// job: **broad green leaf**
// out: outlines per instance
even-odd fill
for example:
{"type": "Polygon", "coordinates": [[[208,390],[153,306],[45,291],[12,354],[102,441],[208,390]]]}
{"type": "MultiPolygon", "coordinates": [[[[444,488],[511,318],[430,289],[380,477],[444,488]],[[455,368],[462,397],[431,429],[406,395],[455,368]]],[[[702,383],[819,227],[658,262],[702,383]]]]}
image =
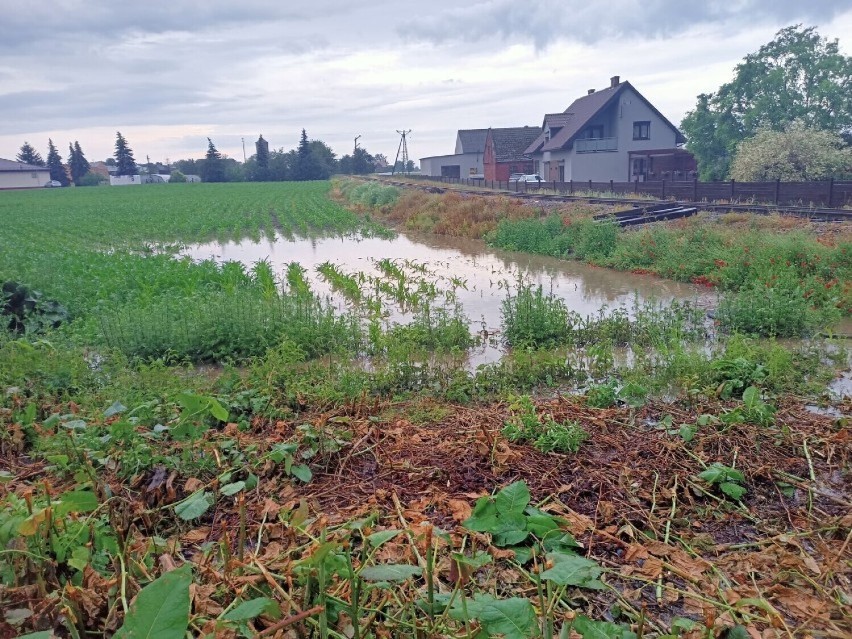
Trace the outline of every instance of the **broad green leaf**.
{"type": "Polygon", "coordinates": [[[176,514],[185,521],[190,521],[201,516],[209,509],[212,504],[212,500],[205,490],[201,490],[194,493],[185,500],[177,504],[174,508],[176,514]]]}
{"type": "Polygon", "coordinates": [[[760,392],[755,386],[749,386],[743,393],[743,401],[746,408],[750,411],[756,408],[761,403],[760,392]]]}
{"type": "Polygon", "coordinates": [[[71,557],[67,562],[68,565],[82,572],[88,564],[90,559],[90,551],[88,547],[84,546],[78,546],[71,552],[71,557]]]}
{"type": "Polygon", "coordinates": [[[402,531],[393,529],[376,532],[366,537],[369,544],[374,548],[378,548],[385,543],[398,535],[402,531]]]}
{"type": "Polygon", "coordinates": [[[209,398],[209,410],[212,416],[218,420],[224,422],[228,421],[229,414],[227,410],[214,398],[209,398]]]}
{"type": "Polygon", "coordinates": [[[220,488],[220,492],[224,495],[228,496],[232,496],[245,489],[246,485],[245,481],[239,481],[237,482],[229,483],[225,485],[220,488]]]}
{"type": "Polygon", "coordinates": [[[305,483],[307,483],[311,481],[313,475],[311,470],[308,466],[304,464],[296,465],[291,467],[290,472],[296,478],[305,483]]]}
{"type": "Polygon", "coordinates": [[[271,599],[267,597],[261,597],[244,602],[221,617],[226,621],[244,621],[256,618],[268,610],[272,610],[276,608],[275,602],[271,599]]]}
{"type": "Polygon", "coordinates": [[[480,532],[492,532],[498,529],[499,523],[497,519],[497,508],[494,501],[488,497],[483,497],[478,499],[472,512],[471,516],[462,523],[464,527],[470,530],[480,532]]]}
{"type": "Polygon", "coordinates": [[[737,625],[729,628],[727,630],[723,635],[726,639],[750,639],[750,635],[746,629],[746,628],[741,625],[737,625]]]}
{"type": "Polygon", "coordinates": [[[38,631],[40,632],[29,633],[25,635],[20,635],[17,639],[53,639],[54,635],[51,631],[38,631]]]}
{"type": "Polygon", "coordinates": [[[526,524],[527,530],[540,539],[542,539],[550,533],[559,529],[559,522],[552,516],[533,508],[527,508],[527,520],[526,524]]]}
{"type": "Polygon", "coordinates": [[[747,492],[747,489],[735,483],[729,482],[723,482],[719,484],[719,486],[723,493],[737,500],[741,499],[743,495],[747,492]]]}
{"type": "Polygon", "coordinates": [[[698,475],[699,478],[709,483],[717,483],[724,480],[726,475],[725,471],[725,467],[718,463],[713,463],[712,465],[698,475]]]}
{"type": "Polygon", "coordinates": [[[359,573],[362,578],[367,581],[403,581],[415,576],[419,576],[422,572],[421,567],[405,564],[380,564],[378,565],[365,567],[359,573]]]}
{"type": "Polygon", "coordinates": [[[492,558],[489,553],[482,551],[475,551],[472,556],[467,556],[460,553],[452,553],[452,559],[461,564],[477,569],[489,564],[492,562],[492,558]]]}
{"type": "Polygon", "coordinates": [[[93,492],[80,490],[81,491],[72,491],[65,493],[60,496],[60,502],[55,508],[57,516],[62,517],[72,512],[77,513],[85,513],[95,511],[98,507],[98,502],[97,497],[93,492]]]}
{"type": "MultiPolygon", "coordinates": [[[[473,598],[465,601],[469,617],[478,620],[483,630],[490,636],[499,635],[506,639],[525,639],[538,636],[537,619],[532,605],[528,599],[514,598],[499,600],[489,595],[477,595],[473,598]]],[[[460,603],[455,603],[449,614],[456,620],[463,620],[464,612],[460,603]]]]}
{"type": "Polygon", "coordinates": [[[526,540],[529,534],[526,530],[516,530],[512,529],[504,532],[494,533],[493,541],[495,546],[502,547],[516,545],[526,540]]]}
{"type": "Polygon", "coordinates": [[[546,557],[553,562],[553,567],[543,572],[540,577],[546,581],[551,581],[558,585],[565,586],[575,586],[592,589],[603,589],[603,584],[598,579],[604,570],[595,562],[577,555],[558,553],[550,553],[546,557]]]}
{"type": "Polygon", "coordinates": [[[502,516],[513,514],[522,515],[530,500],[530,493],[526,483],[522,481],[518,481],[505,487],[498,492],[494,499],[498,514],[502,516]]]}
{"type": "Polygon", "coordinates": [[[625,626],[604,621],[593,620],[583,615],[579,615],[573,620],[572,630],[581,635],[585,639],[636,639],[636,634],[631,631],[625,626]]]}
{"type": "Polygon", "coordinates": [[[131,607],[120,630],[114,635],[115,639],[183,639],[188,629],[190,610],[189,588],[192,580],[191,570],[189,564],[185,564],[179,568],[164,574],[141,590],[131,607]]]}
{"type": "Polygon", "coordinates": [[[120,401],[115,401],[110,407],[105,410],[104,415],[105,419],[121,413],[127,410],[127,407],[123,405],[120,401]]]}

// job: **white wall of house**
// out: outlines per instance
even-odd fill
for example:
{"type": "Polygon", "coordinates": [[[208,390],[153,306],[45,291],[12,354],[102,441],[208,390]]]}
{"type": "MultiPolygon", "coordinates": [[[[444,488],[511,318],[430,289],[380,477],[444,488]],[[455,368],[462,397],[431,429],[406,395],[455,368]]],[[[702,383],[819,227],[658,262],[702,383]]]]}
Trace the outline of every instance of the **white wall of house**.
{"type": "Polygon", "coordinates": [[[120,176],[110,175],[110,186],[135,185],[142,185],[142,179],[140,175],[129,175],[120,176]]]}
{"type": "Polygon", "coordinates": [[[534,159],[538,161],[542,176],[548,180],[558,179],[558,165],[564,164],[564,180],[579,182],[591,180],[597,182],[613,180],[619,182],[634,180],[630,164],[629,151],[675,148],[677,143],[676,132],[629,87],[620,94],[618,101],[592,119],[587,125],[602,127],[596,132],[604,138],[595,142],[585,142],[581,139],[575,140],[569,149],[535,154],[534,159]],[[649,122],[649,139],[634,139],[634,124],[638,122],[649,122]],[[584,148],[596,148],[607,150],[584,151],[584,148]]]}
{"type": "Polygon", "coordinates": [[[443,156],[435,156],[420,159],[421,174],[435,177],[442,176],[441,166],[459,166],[459,173],[461,178],[466,178],[472,175],[482,175],[484,171],[483,164],[483,155],[479,153],[470,153],[466,154],[458,154],[443,156]]]}
{"type": "Polygon", "coordinates": [[[590,124],[604,126],[604,138],[614,138],[617,150],[610,151],[578,152],[582,144],[575,141],[571,153],[572,157],[570,176],[566,165],[566,180],[583,181],[591,180],[596,181],[629,181],[633,179],[629,164],[629,151],[655,149],[672,148],[676,147],[676,133],[634,92],[628,88],[620,95],[618,103],[594,119],[590,124]],[[634,126],[635,122],[649,122],[649,138],[644,140],[634,140],[634,126]]]}
{"type": "Polygon", "coordinates": [[[42,170],[22,170],[0,171],[0,189],[42,188],[50,179],[50,172],[46,168],[42,170]]]}

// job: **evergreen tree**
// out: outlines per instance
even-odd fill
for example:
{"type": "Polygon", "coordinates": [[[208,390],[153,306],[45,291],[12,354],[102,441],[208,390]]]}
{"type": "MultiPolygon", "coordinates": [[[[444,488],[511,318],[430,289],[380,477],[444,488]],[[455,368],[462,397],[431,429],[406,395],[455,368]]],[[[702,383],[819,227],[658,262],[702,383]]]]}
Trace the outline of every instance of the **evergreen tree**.
{"type": "Polygon", "coordinates": [[[204,182],[225,182],[225,167],[223,163],[221,154],[218,151],[210,138],[208,136],[208,149],[201,170],[201,177],[204,182]]]}
{"type": "Polygon", "coordinates": [[[25,142],[20,149],[20,151],[16,157],[16,161],[35,166],[45,166],[45,163],[40,154],[27,142],[25,142]]]}
{"type": "Polygon", "coordinates": [[[78,141],[75,141],[73,144],[69,143],[69,157],[68,161],[71,177],[75,185],[79,186],[81,180],[90,170],[90,165],[85,157],[78,141]]]}
{"type": "Polygon", "coordinates": [[[301,137],[296,154],[296,161],[292,176],[292,180],[301,181],[322,179],[322,169],[319,163],[315,157],[310,143],[308,140],[305,129],[302,129],[301,137]]]}
{"type": "Polygon", "coordinates": [[[114,157],[115,157],[117,169],[116,176],[134,175],[138,173],[133,152],[128,145],[127,142],[120,132],[117,132],[114,157]]]}
{"type": "Polygon", "coordinates": [[[49,149],[47,157],[47,166],[50,171],[50,180],[59,182],[62,187],[68,186],[70,181],[67,174],[66,167],[62,164],[62,159],[51,139],[49,139],[49,149]]]}
{"type": "Polygon", "coordinates": [[[256,144],[256,160],[258,167],[265,169],[269,167],[269,149],[268,142],[263,139],[261,134],[256,144]]]}

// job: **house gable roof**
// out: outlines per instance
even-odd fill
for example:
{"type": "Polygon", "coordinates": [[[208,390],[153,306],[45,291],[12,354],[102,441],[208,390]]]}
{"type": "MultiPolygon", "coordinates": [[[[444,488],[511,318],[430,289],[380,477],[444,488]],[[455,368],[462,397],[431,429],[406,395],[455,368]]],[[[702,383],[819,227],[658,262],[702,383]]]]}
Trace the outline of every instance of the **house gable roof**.
{"type": "Polygon", "coordinates": [[[571,116],[557,134],[552,136],[550,140],[544,140],[544,134],[526,149],[526,153],[535,153],[541,151],[559,150],[567,147],[584,130],[587,125],[595,116],[608,107],[628,88],[652,110],[660,119],[676,133],[676,141],[680,143],[685,141],[683,134],[652,104],[627,81],[589,94],[575,100],[561,115],[571,116]]]}
{"type": "Polygon", "coordinates": [[[458,137],[461,147],[461,153],[483,153],[485,148],[488,129],[470,129],[466,130],[458,130],[458,137]]]}
{"type": "Polygon", "coordinates": [[[551,136],[555,135],[562,128],[568,125],[574,117],[573,113],[564,112],[566,113],[546,114],[543,121],[541,133],[525,151],[528,154],[538,152],[548,140],[547,134],[549,128],[551,136]]]}
{"type": "Polygon", "coordinates": [[[0,158],[0,171],[49,171],[48,167],[32,165],[15,161],[0,158]]]}
{"type": "Polygon", "coordinates": [[[529,160],[525,155],[526,150],[539,135],[541,131],[540,127],[531,126],[502,128],[488,129],[492,142],[495,162],[507,162],[529,160]]]}

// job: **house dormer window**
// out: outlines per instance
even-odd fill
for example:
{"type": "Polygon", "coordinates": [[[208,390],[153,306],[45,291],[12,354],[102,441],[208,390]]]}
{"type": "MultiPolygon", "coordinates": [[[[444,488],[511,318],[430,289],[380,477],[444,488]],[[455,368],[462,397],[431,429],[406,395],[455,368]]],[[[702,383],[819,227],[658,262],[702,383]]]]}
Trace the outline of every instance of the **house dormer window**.
{"type": "Polygon", "coordinates": [[[637,121],[633,123],[633,140],[650,140],[650,121],[637,121]]]}
{"type": "Polygon", "coordinates": [[[545,141],[549,141],[551,138],[551,132],[549,128],[547,128],[544,133],[545,135],[545,141]]]}

